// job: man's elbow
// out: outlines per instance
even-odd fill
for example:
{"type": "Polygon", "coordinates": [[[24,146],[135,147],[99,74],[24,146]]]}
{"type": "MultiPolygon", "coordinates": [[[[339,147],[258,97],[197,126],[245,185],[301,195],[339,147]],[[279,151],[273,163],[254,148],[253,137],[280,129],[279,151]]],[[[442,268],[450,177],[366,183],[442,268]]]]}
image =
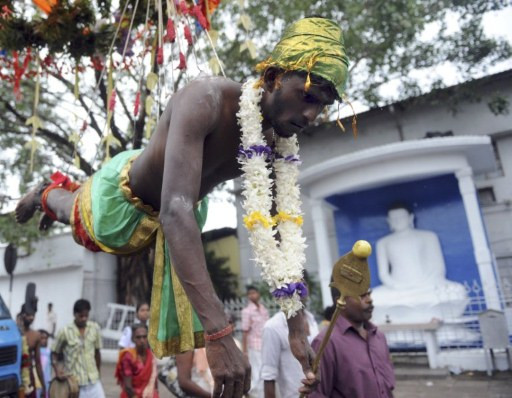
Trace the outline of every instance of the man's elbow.
{"type": "Polygon", "coordinates": [[[167,204],[162,206],[159,215],[159,221],[162,226],[164,230],[171,228],[181,228],[187,216],[188,217],[193,219],[193,206],[190,201],[183,199],[173,199],[167,204]]]}

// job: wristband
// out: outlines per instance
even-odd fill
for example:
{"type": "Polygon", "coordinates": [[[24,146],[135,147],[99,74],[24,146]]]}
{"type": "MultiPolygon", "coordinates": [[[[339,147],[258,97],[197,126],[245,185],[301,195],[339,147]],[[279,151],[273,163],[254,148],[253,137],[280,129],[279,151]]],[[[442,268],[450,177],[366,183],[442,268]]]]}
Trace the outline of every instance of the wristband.
{"type": "Polygon", "coordinates": [[[233,331],[233,327],[230,323],[229,325],[217,332],[210,334],[205,333],[205,340],[208,341],[215,341],[220,339],[232,333],[233,331]]]}

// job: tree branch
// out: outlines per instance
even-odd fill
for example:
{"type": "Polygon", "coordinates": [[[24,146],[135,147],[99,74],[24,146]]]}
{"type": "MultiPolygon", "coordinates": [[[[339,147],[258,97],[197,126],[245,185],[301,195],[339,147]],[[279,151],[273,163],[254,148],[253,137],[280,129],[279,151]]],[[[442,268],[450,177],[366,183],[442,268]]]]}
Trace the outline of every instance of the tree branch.
{"type": "MultiPolygon", "coordinates": [[[[90,121],[89,125],[94,129],[99,137],[102,138],[102,130],[99,126],[95,118],[93,113],[87,105],[82,94],[79,93],[78,99],[81,105],[86,111],[89,115],[90,121]]],[[[51,75],[65,85],[70,92],[74,94],[74,85],[67,80],[55,73],[50,72],[51,75]]]]}
{"type": "MultiPolygon", "coordinates": [[[[115,122],[115,118],[113,114],[112,116],[110,126],[113,136],[120,141],[122,149],[127,147],[127,140],[123,137],[121,132],[115,122]]],[[[104,105],[105,109],[108,109],[107,90],[103,80],[99,84],[100,95],[104,105]]],[[[96,79],[97,83],[99,81],[100,73],[99,71],[95,71],[96,79]]],[[[112,150],[113,156],[121,151],[112,147],[112,150]]]]}
{"type": "MultiPolygon", "coordinates": [[[[74,152],[74,145],[65,138],[45,128],[40,128],[37,132],[56,144],[59,149],[63,149],[68,151],[68,155],[71,159],[74,152]]],[[[27,118],[21,114],[13,107],[7,102],[4,102],[5,108],[10,112],[24,125],[25,125],[27,118]]],[[[83,158],[77,153],[80,160],[80,168],[88,175],[92,175],[93,169],[91,165],[83,158]]],[[[10,132],[18,135],[25,135],[28,134],[21,131],[14,131],[16,130],[10,132]]]]}
{"type": "Polygon", "coordinates": [[[126,116],[130,122],[130,125],[133,121],[133,117],[130,112],[126,103],[126,102],[120,92],[117,92],[117,98],[119,99],[126,116]]]}

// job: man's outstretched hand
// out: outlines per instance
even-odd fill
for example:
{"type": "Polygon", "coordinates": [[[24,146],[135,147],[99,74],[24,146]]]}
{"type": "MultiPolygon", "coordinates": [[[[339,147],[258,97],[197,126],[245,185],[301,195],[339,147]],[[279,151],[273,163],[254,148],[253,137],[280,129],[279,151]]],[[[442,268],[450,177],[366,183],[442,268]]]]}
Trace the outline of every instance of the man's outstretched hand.
{"type": "Polygon", "coordinates": [[[296,359],[298,360],[302,367],[305,377],[301,381],[303,385],[298,391],[306,395],[314,391],[319,383],[319,378],[314,373],[312,369],[313,362],[315,355],[307,339],[304,324],[305,320],[303,314],[301,312],[295,316],[289,319],[288,318],[289,336],[289,341],[291,350],[296,359]]]}
{"type": "Polygon", "coordinates": [[[213,398],[242,398],[244,394],[247,394],[250,388],[251,378],[251,368],[249,363],[246,358],[238,348],[231,336],[226,336],[218,340],[206,342],[206,353],[214,383],[213,398]]]}

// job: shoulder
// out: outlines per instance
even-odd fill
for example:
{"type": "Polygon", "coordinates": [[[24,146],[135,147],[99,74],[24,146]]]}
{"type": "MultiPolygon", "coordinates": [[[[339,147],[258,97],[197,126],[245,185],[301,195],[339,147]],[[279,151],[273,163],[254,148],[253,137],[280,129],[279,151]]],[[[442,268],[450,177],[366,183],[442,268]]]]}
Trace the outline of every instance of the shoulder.
{"type": "Polygon", "coordinates": [[[130,361],[134,360],[136,356],[135,355],[132,348],[126,348],[122,350],[121,351],[119,355],[119,356],[121,360],[130,360],[130,361]]]}
{"type": "Polygon", "coordinates": [[[415,230],[419,237],[420,235],[425,238],[434,240],[438,240],[438,237],[436,233],[432,231],[428,230],[415,230]]]}
{"type": "Polygon", "coordinates": [[[324,337],[326,333],[327,328],[325,328],[315,337],[311,343],[312,347],[316,349],[320,344],[324,337]]]}
{"type": "Polygon", "coordinates": [[[377,240],[377,241],[376,245],[378,249],[381,248],[383,248],[383,244],[384,246],[390,239],[392,235],[387,235],[377,240]]]}
{"type": "Polygon", "coordinates": [[[87,321],[87,328],[96,333],[100,333],[101,328],[100,328],[99,324],[93,321],[87,321]]]}
{"type": "Polygon", "coordinates": [[[59,330],[56,337],[57,340],[68,341],[66,340],[72,339],[75,334],[75,329],[74,324],[68,324],[59,330]]]}
{"type": "Polygon", "coordinates": [[[76,326],[75,327],[74,323],[71,323],[62,328],[62,333],[68,335],[66,334],[74,333],[76,326]]]}
{"type": "Polygon", "coordinates": [[[377,328],[376,332],[375,333],[375,337],[380,341],[382,341],[387,347],[387,339],[385,335],[382,331],[377,328]]]}
{"type": "Polygon", "coordinates": [[[249,302],[246,307],[245,306],[242,310],[242,313],[247,313],[245,314],[252,312],[255,306],[252,302],[249,302]]]}
{"type": "Polygon", "coordinates": [[[265,322],[264,329],[275,329],[282,325],[285,320],[284,318],[284,314],[280,311],[279,311],[265,322]]]}
{"type": "Polygon", "coordinates": [[[195,108],[199,107],[203,110],[221,112],[224,102],[235,99],[237,104],[241,85],[229,79],[220,77],[208,77],[204,76],[193,80],[174,94],[173,98],[180,99],[176,102],[188,107],[192,104],[195,108]]]}

